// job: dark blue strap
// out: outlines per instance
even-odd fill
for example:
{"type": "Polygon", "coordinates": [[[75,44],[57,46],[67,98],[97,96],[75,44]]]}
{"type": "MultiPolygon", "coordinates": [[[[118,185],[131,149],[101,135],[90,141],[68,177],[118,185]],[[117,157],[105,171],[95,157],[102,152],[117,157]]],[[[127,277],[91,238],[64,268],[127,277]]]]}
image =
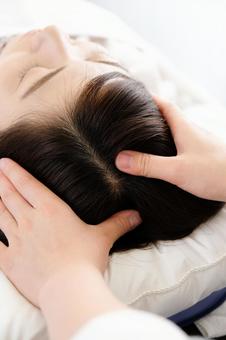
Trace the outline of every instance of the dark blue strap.
{"type": "Polygon", "coordinates": [[[211,312],[220,306],[226,299],[226,288],[224,288],[214,292],[194,305],[189,308],[170,317],[168,319],[172,321],[178,325],[178,326],[183,327],[188,326],[211,312]]]}

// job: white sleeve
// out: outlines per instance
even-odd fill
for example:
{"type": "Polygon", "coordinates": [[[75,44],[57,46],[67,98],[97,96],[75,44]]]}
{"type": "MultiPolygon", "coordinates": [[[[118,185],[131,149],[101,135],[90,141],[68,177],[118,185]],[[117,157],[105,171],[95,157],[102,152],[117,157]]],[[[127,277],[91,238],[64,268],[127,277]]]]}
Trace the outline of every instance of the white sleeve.
{"type": "Polygon", "coordinates": [[[70,340],[120,340],[135,340],[139,339],[146,340],[164,339],[185,340],[189,340],[189,337],[183,331],[170,321],[160,316],[146,312],[129,309],[118,311],[102,315],[95,318],[90,321],[79,330],[70,340]]]}

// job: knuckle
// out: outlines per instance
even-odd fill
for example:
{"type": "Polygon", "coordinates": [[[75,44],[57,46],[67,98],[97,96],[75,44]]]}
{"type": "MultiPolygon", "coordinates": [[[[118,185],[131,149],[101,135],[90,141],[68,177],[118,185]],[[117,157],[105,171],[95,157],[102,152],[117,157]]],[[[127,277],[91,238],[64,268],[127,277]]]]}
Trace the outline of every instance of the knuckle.
{"type": "Polygon", "coordinates": [[[55,216],[59,210],[58,205],[57,207],[56,203],[52,202],[51,200],[47,200],[42,203],[42,210],[45,215],[49,217],[55,216]]]}
{"type": "Polygon", "coordinates": [[[28,175],[26,174],[22,174],[15,172],[14,177],[15,180],[18,185],[22,187],[22,186],[27,185],[29,185],[30,179],[28,175]]]}
{"type": "Polygon", "coordinates": [[[148,177],[150,175],[151,171],[151,166],[150,157],[149,157],[145,154],[141,154],[140,157],[138,164],[139,164],[139,168],[140,172],[139,170],[141,176],[148,177]]]}
{"type": "Polygon", "coordinates": [[[115,222],[115,224],[119,227],[120,233],[120,234],[124,234],[126,232],[130,225],[128,218],[122,216],[118,216],[115,222]]]}
{"type": "Polygon", "coordinates": [[[110,239],[110,237],[109,232],[107,227],[106,229],[104,228],[100,230],[99,229],[99,233],[98,238],[100,239],[101,237],[102,241],[102,242],[106,243],[106,242],[108,243],[110,239]]]}
{"type": "Polygon", "coordinates": [[[6,209],[6,208],[2,201],[0,201],[0,216],[1,216],[5,213],[6,209]]]}
{"type": "Polygon", "coordinates": [[[186,168],[187,167],[187,163],[185,159],[182,158],[184,157],[176,157],[175,160],[173,168],[174,177],[176,177],[176,185],[181,186],[184,184],[186,168]]]}
{"type": "Polygon", "coordinates": [[[3,187],[1,189],[1,194],[0,194],[3,199],[8,200],[12,197],[14,191],[11,186],[5,183],[3,187]]]}
{"type": "Polygon", "coordinates": [[[118,216],[116,219],[115,223],[121,228],[124,228],[126,224],[126,219],[121,216],[118,216]]]}
{"type": "Polygon", "coordinates": [[[32,223],[31,219],[27,216],[21,216],[20,219],[20,225],[22,225],[22,227],[27,229],[31,228],[32,224],[32,223]]]}
{"type": "Polygon", "coordinates": [[[0,192],[1,196],[5,196],[12,191],[12,186],[11,186],[9,181],[6,178],[3,173],[0,172],[0,187],[1,191],[0,192]]]}

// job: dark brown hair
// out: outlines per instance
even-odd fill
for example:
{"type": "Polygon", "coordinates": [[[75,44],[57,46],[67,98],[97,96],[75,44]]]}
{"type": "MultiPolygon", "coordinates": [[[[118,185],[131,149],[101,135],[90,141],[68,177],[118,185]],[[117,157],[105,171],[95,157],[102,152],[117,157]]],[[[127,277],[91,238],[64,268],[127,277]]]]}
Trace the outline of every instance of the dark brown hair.
{"type": "Polygon", "coordinates": [[[0,157],[10,157],[21,165],[70,205],[73,210],[86,222],[90,224],[97,224],[116,212],[128,208],[138,209],[144,222],[134,230],[121,237],[113,246],[112,251],[142,247],[158,240],[172,240],[184,237],[190,233],[199,225],[218,212],[224,203],[215,201],[202,199],[182,190],[174,185],[160,180],[129,175],[119,171],[115,165],[115,157],[121,150],[131,149],[157,155],[174,156],[177,152],[170,130],[158,109],[152,100],[150,95],[141,83],[119,73],[114,72],[99,76],[90,81],[84,88],[81,94],[66,114],[52,121],[39,122],[35,120],[23,119],[1,133],[0,138],[0,157]]]}

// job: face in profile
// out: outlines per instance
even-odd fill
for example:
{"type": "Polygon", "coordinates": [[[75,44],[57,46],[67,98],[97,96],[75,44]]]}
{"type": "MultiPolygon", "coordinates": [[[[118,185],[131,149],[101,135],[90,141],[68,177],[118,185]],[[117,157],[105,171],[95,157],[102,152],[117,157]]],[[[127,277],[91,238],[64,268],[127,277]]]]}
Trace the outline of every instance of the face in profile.
{"type": "Polygon", "coordinates": [[[14,122],[23,117],[40,112],[44,115],[54,119],[54,115],[62,114],[64,105],[76,100],[84,84],[96,76],[113,71],[117,71],[122,73],[126,73],[117,63],[114,59],[109,56],[107,50],[99,44],[90,41],[84,38],[80,38],[72,40],[69,35],[63,32],[57,26],[47,26],[45,29],[33,30],[21,35],[12,37],[0,53],[0,122],[0,130],[8,127],[14,122]]]}

